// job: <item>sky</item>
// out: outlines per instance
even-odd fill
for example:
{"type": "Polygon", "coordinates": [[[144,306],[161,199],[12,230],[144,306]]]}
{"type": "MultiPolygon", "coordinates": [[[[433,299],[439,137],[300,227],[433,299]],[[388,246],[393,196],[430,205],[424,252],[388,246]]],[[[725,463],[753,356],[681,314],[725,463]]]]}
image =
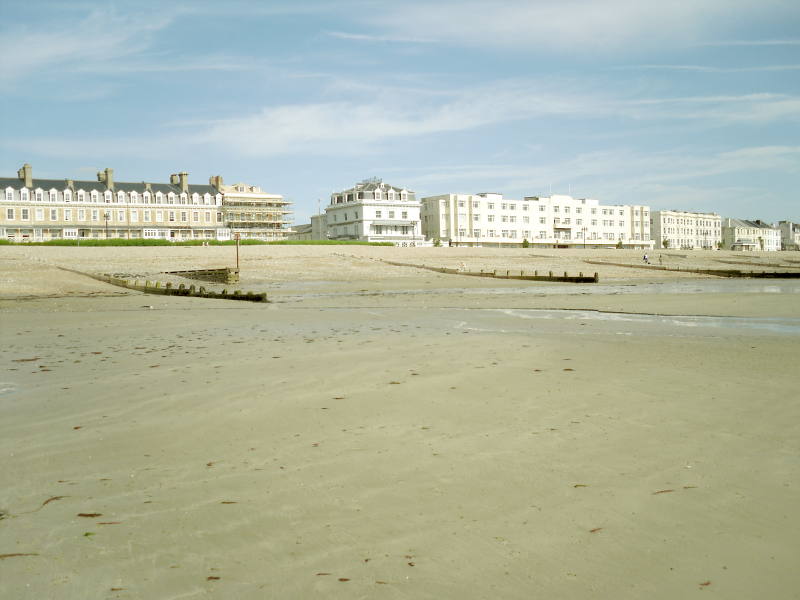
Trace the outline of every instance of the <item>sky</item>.
{"type": "Polygon", "coordinates": [[[32,164],[34,178],[95,179],[97,170],[113,167],[116,181],[167,182],[171,173],[188,170],[190,183],[203,184],[219,173],[228,184],[242,181],[292,200],[295,224],[304,223],[337,192],[371,176],[415,191],[418,198],[435,194],[495,192],[511,198],[558,193],[598,199],[605,204],[646,204],[653,208],[719,212],[723,217],[800,221],[800,3],[796,0],[496,0],[180,1],[0,1],[0,176],[12,177],[24,162],[32,164]]]}

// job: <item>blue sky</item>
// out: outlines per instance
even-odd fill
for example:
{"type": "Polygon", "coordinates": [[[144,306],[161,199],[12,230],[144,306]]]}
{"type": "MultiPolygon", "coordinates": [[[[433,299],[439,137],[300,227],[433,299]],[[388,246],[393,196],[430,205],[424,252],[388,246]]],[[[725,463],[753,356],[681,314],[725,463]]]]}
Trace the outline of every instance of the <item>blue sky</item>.
{"type": "Polygon", "coordinates": [[[13,176],[24,161],[33,164],[34,177],[93,179],[97,170],[111,166],[120,181],[167,181],[170,173],[188,170],[191,183],[206,183],[210,175],[221,174],[228,183],[244,181],[285,196],[294,203],[296,223],[304,223],[334,192],[372,175],[424,195],[492,191],[512,197],[566,193],[610,203],[643,203],[653,207],[717,212],[727,217],[800,220],[800,3],[795,0],[557,1],[331,1],[41,2],[13,3],[0,0],[0,175],[13,176]]]}

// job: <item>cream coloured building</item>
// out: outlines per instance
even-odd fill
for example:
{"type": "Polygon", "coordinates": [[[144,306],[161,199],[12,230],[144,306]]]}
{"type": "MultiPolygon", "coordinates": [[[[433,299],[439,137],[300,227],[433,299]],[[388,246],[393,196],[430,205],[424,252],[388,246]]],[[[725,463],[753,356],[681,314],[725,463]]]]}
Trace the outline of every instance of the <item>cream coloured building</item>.
{"type": "Polygon", "coordinates": [[[651,235],[657,248],[704,249],[717,249],[721,244],[722,239],[721,216],[715,213],[701,213],[672,210],[651,211],[651,235]]]}
{"type": "Polygon", "coordinates": [[[505,199],[501,194],[481,193],[477,194],[446,194],[423,198],[421,214],[423,235],[446,244],[462,246],[484,246],[521,247],[526,240],[531,246],[546,247],[590,247],[622,245],[627,248],[651,249],[649,207],[642,205],[601,205],[598,200],[573,198],[567,195],[554,195],[547,197],[530,196],[520,200],[505,199]]]}
{"type": "Polygon", "coordinates": [[[243,183],[225,185],[221,176],[214,176],[209,180],[223,195],[222,209],[223,219],[233,235],[239,234],[241,239],[255,239],[265,241],[285,240],[291,232],[288,217],[291,213],[290,204],[282,195],[266,193],[259,187],[243,183]]]}
{"type": "Polygon", "coordinates": [[[781,250],[800,250],[800,224],[794,223],[790,221],[780,221],[777,226],[781,233],[781,250]]]}
{"type": "Polygon", "coordinates": [[[33,179],[31,166],[26,164],[19,170],[17,178],[0,178],[1,205],[0,220],[0,237],[14,241],[44,241],[56,239],[151,238],[175,241],[184,240],[229,239],[229,231],[224,224],[221,210],[222,194],[211,185],[189,185],[187,173],[172,174],[169,184],[116,182],[111,168],[99,173],[97,181],[33,179]]]}
{"type": "Polygon", "coordinates": [[[731,250],[756,251],[781,251],[781,230],[760,220],[751,221],[726,217],[723,222],[722,231],[722,244],[723,248],[731,250]]]}

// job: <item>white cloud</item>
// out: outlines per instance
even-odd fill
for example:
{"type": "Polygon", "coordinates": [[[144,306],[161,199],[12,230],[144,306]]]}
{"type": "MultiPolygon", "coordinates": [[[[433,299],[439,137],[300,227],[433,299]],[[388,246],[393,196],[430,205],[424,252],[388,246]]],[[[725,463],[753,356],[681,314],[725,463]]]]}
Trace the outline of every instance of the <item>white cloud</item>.
{"type": "Polygon", "coordinates": [[[487,2],[475,0],[440,0],[434,3],[417,1],[376,5],[373,10],[362,12],[358,19],[369,28],[368,32],[349,33],[354,39],[384,41],[407,38],[451,44],[477,46],[542,48],[581,54],[630,49],[631,44],[641,48],[648,46],[707,43],[714,34],[736,28],[748,19],[797,14],[791,3],[780,0],[705,0],[701,2],[651,2],[636,0],[509,0],[502,2],[487,2]]]}
{"type": "Polygon", "coordinates": [[[148,45],[149,36],[170,24],[170,18],[150,16],[146,19],[135,19],[128,17],[121,17],[110,11],[94,11],[81,21],[33,28],[22,26],[7,29],[0,38],[0,77],[9,82],[40,76],[42,72],[51,69],[74,68],[78,66],[85,69],[93,65],[106,65],[122,58],[132,56],[148,45]]]}

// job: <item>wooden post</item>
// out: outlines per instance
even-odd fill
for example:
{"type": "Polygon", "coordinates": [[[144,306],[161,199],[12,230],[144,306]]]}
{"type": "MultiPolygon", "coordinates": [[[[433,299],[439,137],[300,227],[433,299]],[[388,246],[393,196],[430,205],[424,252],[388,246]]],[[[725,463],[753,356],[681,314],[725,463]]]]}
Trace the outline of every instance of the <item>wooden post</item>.
{"type": "Polygon", "coordinates": [[[236,232],[235,236],[236,246],[236,266],[237,272],[239,269],[239,252],[240,234],[236,232]]]}

